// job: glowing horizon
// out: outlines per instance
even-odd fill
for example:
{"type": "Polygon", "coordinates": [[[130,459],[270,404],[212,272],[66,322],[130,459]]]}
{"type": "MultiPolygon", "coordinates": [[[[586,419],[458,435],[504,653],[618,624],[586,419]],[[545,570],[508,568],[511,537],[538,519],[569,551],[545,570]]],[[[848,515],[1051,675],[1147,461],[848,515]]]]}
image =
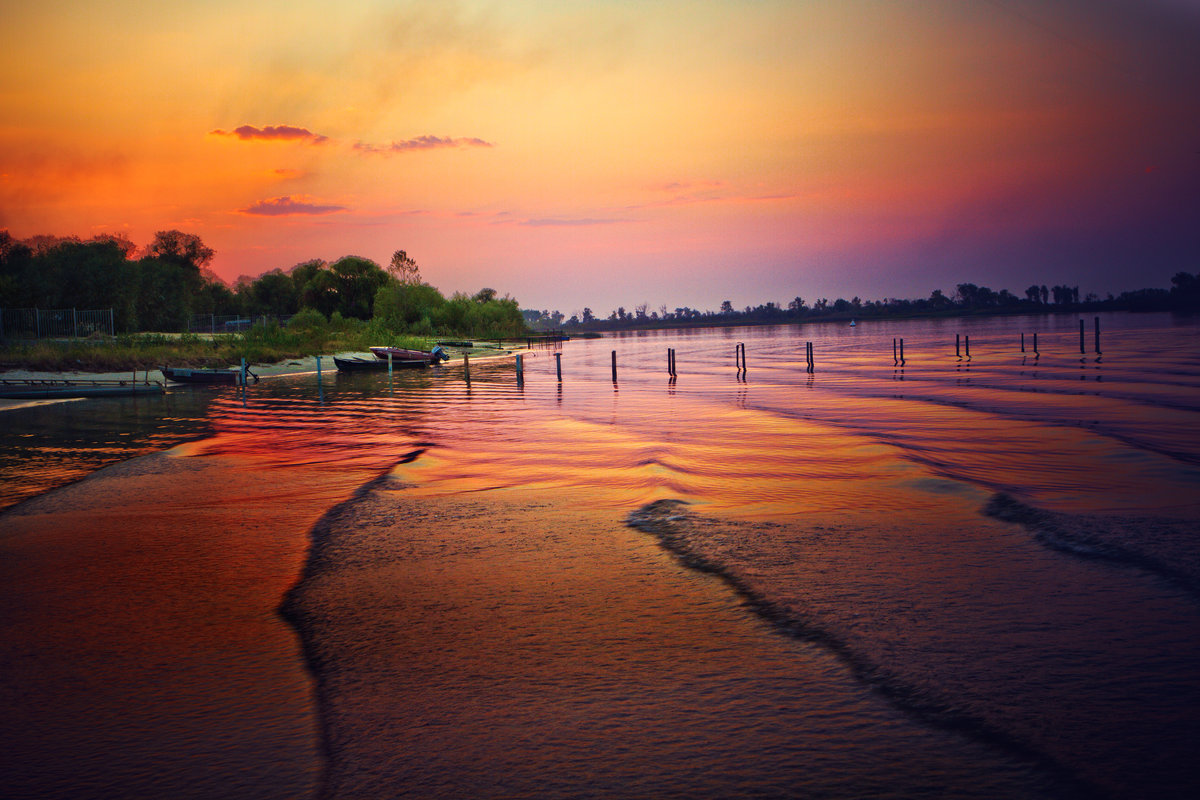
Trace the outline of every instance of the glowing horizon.
{"type": "Polygon", "coordinates": [[[171,227],[196,234],[218,252],[212,268],[225,280],[356,253],[384,264],[397,248],[415,257],[426,280],[447,293],[490,286],[532,308],[607,311],[641,304],[714,308],[823,297],[920,297],[965,281],[1020,293],[1030,283],[1079,285],[1084,295],[1166,284],[1176,271],[1200,269],[1198,124],[1194,97],[1200,10],[1179,0],[1142,3],[1000,0],[925,3],[673,2],[646,7],[600,0],[547,9],[538,4],[345,2],[334,17],[318,3],[151,3],[129,0],[99,7],[70,0],[58,7],[8,7],[13,43],[0,57],[0,227],[16,236],[121,234],[142,246],[171,227]]]}

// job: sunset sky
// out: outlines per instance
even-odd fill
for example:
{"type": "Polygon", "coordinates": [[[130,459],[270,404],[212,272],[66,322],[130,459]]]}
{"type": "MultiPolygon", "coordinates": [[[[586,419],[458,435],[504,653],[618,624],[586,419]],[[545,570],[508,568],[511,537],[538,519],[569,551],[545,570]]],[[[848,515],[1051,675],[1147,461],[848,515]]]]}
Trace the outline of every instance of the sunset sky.
{"type": "Polygon", "coordinates": [[[0,0],[6,32],[0,55],[0,227],[15,236],[123,234],[141,246],[172,227],[198,235],[217,252],[212,268],[227,281],[316,258],[364,255],[385,265],[395,249],[405,249],[443,293],[492,287],[530,307],[608,314],[616,305],[715,308],[824,297],[918,297],[968,281],[1021,294],[1030,283],[1079,285],[1082,295],[1167,285],[1175,271],[1200,272],[1200,2],[1190,0],[913,0],[638,2],[404,2],[395,0],[150,2],[146,0],[0,0]]]}

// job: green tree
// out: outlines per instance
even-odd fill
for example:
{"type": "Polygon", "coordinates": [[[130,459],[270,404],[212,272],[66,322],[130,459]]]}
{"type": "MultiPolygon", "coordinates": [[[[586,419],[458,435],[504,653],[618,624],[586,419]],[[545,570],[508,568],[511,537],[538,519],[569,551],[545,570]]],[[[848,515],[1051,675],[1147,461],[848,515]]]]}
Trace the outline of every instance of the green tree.
{"type": "Polygon", "coordinates": [[[303,285],[300,295],[302,307],[317,310],[328,319],[338,308],[340,300],[338,283],[331,271],[322,267],[311,272],[311,276],[303,285]]]}
{"type": "Polygon", "coordinates": [[[346,256],[333,263],[329,268],[335,279],[339,298],[337,310],[345,317],[352,317],[365,320],[372,318],[374,301],[378,290],[388,283],[389,276],[375,261],[359,256],[346,256]]]}
{"type": "Polygon", "coordinates": [[[246,310],[251,314],[291,315],[299,310],[300,293],[291,277],[279,268],[263,274],[250,285],[248,295],[252,306],[246,310]]]}
{"type": "Polygon", "coordinates": [[[445,319],[444,307],[447,302],[437,289],[427,284],[404,284],[392,281],[379,288],[374,298],[374,317],[390,328],[399,332],[408,332],[421,325],[422,320],[427,320],[431,327],[434,323],[434,319],[445,319]]]}

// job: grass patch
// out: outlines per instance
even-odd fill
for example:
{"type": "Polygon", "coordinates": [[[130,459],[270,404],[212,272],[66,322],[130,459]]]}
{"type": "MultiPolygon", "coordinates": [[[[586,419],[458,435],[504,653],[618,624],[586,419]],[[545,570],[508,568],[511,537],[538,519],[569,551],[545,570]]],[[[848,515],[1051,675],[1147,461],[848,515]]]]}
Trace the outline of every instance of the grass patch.
{"type": "Polygon", "coordinates": [[[298,324],[257,326],[243,333],[207,335],[137,334],[76,340],[46,340],[5,345],[0,350],[0,369],[19,369],[50,372],[116,372],[158,368],[162,366],[203,368],[237,365],[243,357],[251,364],[271,364],[301,357],[347,351],[364,351],[371,346],[383,344],[422,350],[430,350],[434,341],[420,337],[395,335],[371,323],[337,318],[327,321],[318,314],[319,319],[301,318],[298,324]]]}

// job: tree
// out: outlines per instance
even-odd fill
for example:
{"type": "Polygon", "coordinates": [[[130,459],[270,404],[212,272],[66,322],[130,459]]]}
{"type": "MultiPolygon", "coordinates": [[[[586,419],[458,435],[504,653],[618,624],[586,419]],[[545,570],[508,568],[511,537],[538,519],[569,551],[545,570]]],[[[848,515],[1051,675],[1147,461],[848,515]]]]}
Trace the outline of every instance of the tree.
{"type": "Polygon", "coordinates": [[[1172,304],[1182,310],[1195,310],[1200,308],[1200,274],[1194,275],[1182,271],[1175,274],[1171,279],[1172,286],[1170,293],[1172,304]]]}
{"type": "Polygon", "coordinates": [[[593,322],[595,319],[592,309],[585,307],[582,311],[582,320],[583,324],[587,324],[593,322]]]}
{"type": "Polygon", "coordinates": [[[198,271],[202,268],[207,267],[215,255],[215,251],[205,246],[198,236],[181,232],[177,230],[156,232],[154,241],[146,248],[146,256],[163,261],[193,268],[198,271]]]}
{"type": "Polygon", "coordinates": [[[730,315],[734,313],[734,310],[731,301],[727,300],[723,300],[721,304],[720,309],[720,313],[726,315],[730,315]]]}
{"type": "Polygon", "coordinates": [[[472,298],[476,303],[486,303],[495,300],[497,293],[495,289],[485,287],[477,292],[472,298]]]}
{"type": "Polygon", "coordinates": [[[1035,284],[1030,286],[1025,290],[1025,294],[1028,300],[1033,303],[1038,303],[1040,296],[1040,289],[1038,285],[1035,284]]]}
{"type": "Polygon", "coordinates": [[[338,295],[338,309],[344,317],[352,317],[365,320],[372,318],[374,301],[377,293],[388,281],[388,275],[380,266],[370,259],[358,256],[345,256],[330,266],[329,270],[335,278],[338,295]]]}
{"type": "Polygon", "coordinates": [[[374,317],[397,331],[431,332],[436,320],[450,327],[456,333],[469,334],[471,326],[471,314],[474,305],[465,295],[457,294],[448,303],[438,290],[427,284],[412,284],[389,282],[380,287],[373,298],[374,317]]]}
{"type": "Polygon", "coordinates": [[[262,275],[249,286],[249,298],[253,307],[246,310],[253,314],[291,315],[298,311],[300,294],[291,278],[280,269],[276,269],[262,275]]]}
{"type": "Polygon", "coordinates": [[[415,285],[422,283],[417,263],[403,250],[397,250],[393,254],[387,269],[388,273],[402,284],[415,285]]]}
{"type": "Polygon", "coordinates": [[[299,294],[303,294],[305,286],[320,272],[326,269],[328,265],[322,259],[313,259],[295,265],[286,272],[291,278],[299,294]]]}
{"type": "Polygon", "coordinates": [[[334,311],[338,309],[339,299],[339,293],[337,281],[330,271],[323,267],[312,272],[310,278],[305,282],[300,290],[300,298],[302,307],[316,310],[326,317],[331,316],[334,311]]]}

